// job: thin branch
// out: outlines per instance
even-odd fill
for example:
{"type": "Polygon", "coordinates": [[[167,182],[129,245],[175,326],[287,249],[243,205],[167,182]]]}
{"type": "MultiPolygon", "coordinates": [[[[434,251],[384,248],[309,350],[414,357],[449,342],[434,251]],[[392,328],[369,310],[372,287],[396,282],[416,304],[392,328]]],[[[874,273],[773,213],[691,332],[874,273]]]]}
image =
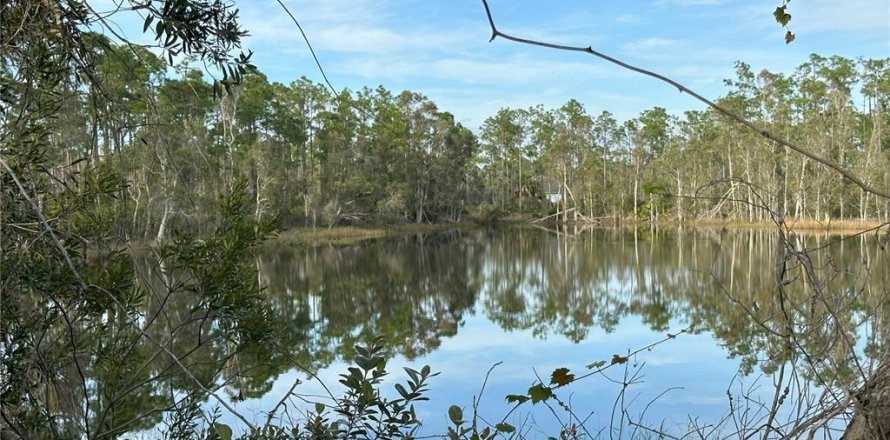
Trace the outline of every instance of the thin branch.
{"type": "Polygon", "coordinates": [[[890,192],[873,187],[840,165],[813,153],[795,144],[773,134],[734,112],[714,102],[672,79],[655,72],[631,65],[600,52],[593,50],[591,46],[571,46],[551,43],[512,36],[499,31],[496,26],[487,0],[482,1],[491,30],[490,43],[498,37],[515,42],[530,45],[559,50],[585,53],[599,58],[631,71],[660,80],[676,88],[682,93],[686,93],[732,120],[747,127],[767,139],[794,151],[833,170],[859,187],[864,191],[886,199],[890,200],[890,192]]]}

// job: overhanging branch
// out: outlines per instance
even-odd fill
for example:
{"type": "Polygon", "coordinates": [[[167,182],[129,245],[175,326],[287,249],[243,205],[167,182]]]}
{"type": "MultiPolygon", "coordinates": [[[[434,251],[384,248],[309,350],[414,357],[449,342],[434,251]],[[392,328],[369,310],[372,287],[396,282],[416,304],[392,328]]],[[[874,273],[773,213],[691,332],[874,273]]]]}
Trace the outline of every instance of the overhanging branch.
{"type": "Polygon", "coordinates": [[[890,201],[890,192],[873,187],[839,164],[811,152],[802,147],[773,134],[725,107],[721,106],[678,82],[661,74],[629,64],[595,50],[590,46],[571,46],[551,43],[512,36],[502,32],[496,26],[487,0],[482,1],[491,30],[490,42],[499,37],[513,42],[559,50],[585,53],[604,60],[628,70],[662,81],[676,88],[682,93],[686,93],[721,114],[740,124],[745,126],[763,137],[825,166],[833,170],[866,192],[883,198],[890,201]]]}

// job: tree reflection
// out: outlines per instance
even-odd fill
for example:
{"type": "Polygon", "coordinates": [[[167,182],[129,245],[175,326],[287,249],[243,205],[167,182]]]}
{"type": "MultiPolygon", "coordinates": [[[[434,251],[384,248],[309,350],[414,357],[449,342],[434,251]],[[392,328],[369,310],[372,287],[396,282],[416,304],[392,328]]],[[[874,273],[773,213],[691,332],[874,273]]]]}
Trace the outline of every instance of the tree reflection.
{"type": "MultiPolygon", "coordinates": [[[[445,338],[455,336],[466,317],[479,313],[506,330],[530,330],[540,338],[563,337],[576,342],[585,339],[592,328],[613,332],[624,317],[637,316],[655,332],[666,332],[670,325],[696,323],[696,332],[710,331],[730,355],[741,358],[743,370],[751,372],[757,365],[767,373],[804,352],[815,358],[809,375],[816,380],[831,371],[832,379],[854,380],[857,367],[850,357],[855,344],[872,353],[880,353],[888,330],[880,318],[866,332],[860,324],[884,310],[890,282],[890,264],[878,244],[866,235],[842,240],[831,236],[792,237],[800,248],[825,247],[812,255],[812,266],[819,268],[821,288],[832,292],[830,303],[816,301],[798,266],[788,265],[784,286],[777,285],[777,250],[784,243],[772,232],[609,230],[590,230],[575,234],[524,228],[497,230],[451,231],[380,239],[347,246],[325,246],[306,249],[265,249],[255,261],[263,298],[271,311],[273,335],[267,342],[234,347],[192,314],[194,307],[184,296],[167,298],[161,323],[150,328],[159,335],[176,331],[170,347],[207,386],[224,387],[231,399],[258,398],[269,391],[278,375],[295,368],[313,371],[350,356],[350,348],[367,335],[383,335],[389,351],[413,359],[437,349],[445,338]]],[[[139,373],[143,376],[171,370],[173,388],[192,391],[193,384],[171,368],[170,359],[146,359],[150,367],[139,373]]],[[[148,393],[139,405],[160,408],[169,404],[160,394],[148,393]]],[[[164,306],[149,297],[148,317],[164,306]]],[[[151,282],[175,285],[177,275],[167,272],[169,279],[151,282]]]]}
{"type": "MultiPolygon", "coordinates": [[[[828,307],[814,303],[806,283],[786,281],[779,296],[776,280],[776,249],[781,243],[777,234],[771,232],[608,230],[592,230],[577,234],[514,228],[494,231],[460,231],[377,240],[351,246],[314,248],[307,251],[268,251],[257,261],[269,300],[311,342],[312,350],[330,362],[364,334],[383,334],[392,350],[412,359],[437,348],[444,337],[454,336],[465,316],[479,311],[506,330],[531,330],[542,339],[555,334],[576,342],[584,339],[593,327],[612,332],[624,316],[637,315],[654,331],[666,331],[671,322],[698,323],[698,331],[711,331],[733,356],[741,356],[750,367],[760,355],[779,363],[787,356],[787,343],[776,340],[790,325],[812,329],[801,342],[812,345],[810,352],[826,357],[848,355],[850,347],[837,340],[836,328],[821,328],[828,307]],[[805,316],[804,322],[790,315],[805,316]]],[[[865,236],[842,240],[831,236],[794,237],[802,247],[826,247],[812,257],[824,276],[824,288],[832,290],[839,321],[831,325],[843,327],[846,341],[859,341],[856,320],[882,306],[890,276],[886,257],[875,241],[865,236]]]]}

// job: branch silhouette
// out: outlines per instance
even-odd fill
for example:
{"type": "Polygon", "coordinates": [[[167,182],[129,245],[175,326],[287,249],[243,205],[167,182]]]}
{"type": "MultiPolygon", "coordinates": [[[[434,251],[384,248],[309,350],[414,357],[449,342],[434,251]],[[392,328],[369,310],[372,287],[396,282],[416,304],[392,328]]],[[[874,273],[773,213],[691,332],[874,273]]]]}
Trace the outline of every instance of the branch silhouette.
{"type": "Polygon", "coordinates": [[[499,37],[513,42],[565,51],[585,53],[604,60],[628,70],[662,81],[676,88],[682,93],[686,93],[721,114],[757,133],[761,136],[773,142],[796,152],[833,170],[866,192],[890,200],[890,191],[878,189],[867,183],[839,164],[813,153],[798,145],[773,134],[734,112],[712,101],[680,83],[664,75],[632,65],[595,50],[590,46],[573,46],[557,44],[513,36],[500,31],[495,24],[490,7],[487,0],[481,0],[491,29],[491,35],[490,42],[499,37]]]}

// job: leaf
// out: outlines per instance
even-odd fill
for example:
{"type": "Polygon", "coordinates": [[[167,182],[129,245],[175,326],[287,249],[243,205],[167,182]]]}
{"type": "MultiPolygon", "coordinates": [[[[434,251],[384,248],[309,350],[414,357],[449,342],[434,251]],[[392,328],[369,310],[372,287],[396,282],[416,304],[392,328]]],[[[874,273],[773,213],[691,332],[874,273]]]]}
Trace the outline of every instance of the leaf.
{"type": "Polygon", "coordinates": [[[233,431],[228,425],[220,423],[215,423],[211,426],[213,426],[213,430],[217,436],[221,440],[231,440],[233,436],[233,431]]]}
{"type": "Polygon", "coordinates": [[[795,38],[795,34],[790,31],[786,31],[785,38],[786,45],[794,41],[796,37],[795,38]]]}
{"type": "Polygon", "coordinates": [[[322,403],[315,403],[315,408],[316,412],[320,414],[324,411],[325,407],[326,406],[322,403]]]}
{"type": "Polygon", "coordinates": [[[528,394],[531,398],[532,403],[535,404],[539,402],[546,401],[554,396],[552,389],[541,384],[537,384],[529,388],[528,394]]]}
{"type": "Polygon", "coordinates": [[[463,412],[461,408],[455,405],[451,405],[448,410],[448,414],[450,419],[456,426],[460,426],[463,422],[463,412]]]}
{"type": "Polygon", "coordinates": [[[524,395],[507,395],[505,400],[509,403],[517,403],[521,404],[524,403],[529,400],[529,397],[524,395]]]}
{"type": "Polygon", "coordinates": [[[550,383],[554,385],[560,386],[564,386],[570,383],[575,380],[575,375],[570,373],[568,368],[558,368],[553,371],[551,375],[551,379],[550,383]]]}
{"type": "Polygon", "coordinates": [[[150,26],[152,22],[154,19],[154,15],[149,14],[146,18],[144,22],[143,31],[144,34],[150,26]]]}
{"type": "Polygon", "coordinates": [[[774,17],[776,21],[784,27],[789,23],[791,19],[791,15],[787,13],[787,5],[782,5],[784,6],[777,7],[774,13],[774,17]]]}
{"type": "Polygon", "coordinates": [[[164,29],[164,22],[160,20],[156,23],[155,30],[156,38],[158,41],[162,37],[162,33],[164,29]]]}
{"type": "Polygon", "coordinates": [[[603,367],[606,365],[606,361],[600,360],[586,365],[586,368],[591,369],[598,369],[603,367]]]}
{"type": "Polygon", "coordinates": [[[617,354],[614,354],[611,361],[611,365],[620,364],[624,364],[628,362],[628,358],[627,357],[623,357],[617,354]]]}
{"type": "Polygon", "coordinates": [[[407,399],[409,394],[405,388],[400,384],[395,384],[395,387],[398,392],[402,397],[403,398],[407,399]]]}
{"type": "Polygon", "coordinates": [[[502,423],[498,423],[495,427],[497,432],[507,433],[511,433],[515,431],[515,427],[507,423],[503,422],[502,423]]]}
{"type": "Polygon", "coordinates": [[[490,438],[491,430],[490,432],[490,427],[485,427],[483,431],[480,434],[480,438],[482,439],[486,439],[490,438]]]}

